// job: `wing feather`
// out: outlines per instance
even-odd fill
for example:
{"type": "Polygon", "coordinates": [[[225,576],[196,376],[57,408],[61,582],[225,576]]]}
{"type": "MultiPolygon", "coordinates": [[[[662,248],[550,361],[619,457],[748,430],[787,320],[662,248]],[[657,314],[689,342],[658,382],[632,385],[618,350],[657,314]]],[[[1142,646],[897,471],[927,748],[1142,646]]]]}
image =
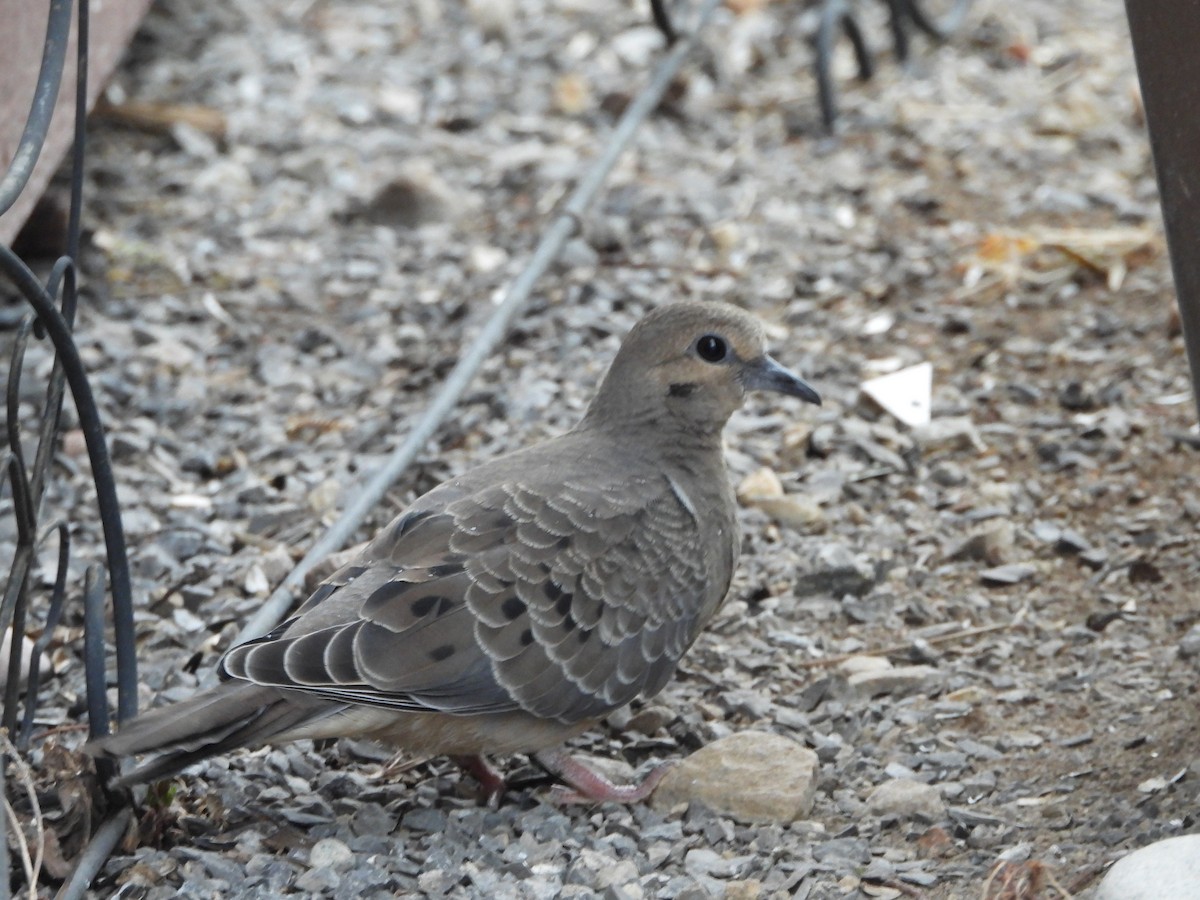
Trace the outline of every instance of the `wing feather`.
{"type": "Polygon", "coordinates": [[[432,710],[468,714],[524,710],[537,716],[575,722],[598,717],[638,696],[659,691],[726,592],[736,547],[733,528],[705,531],[688,497],[665,475],[622,482],[614,476],[609,483],[569,481],[544,490],[526,483],[504,482],[454,498],[439,509],[410,512],[389,526],[354,565],[344,568],[313,594],[298,617],[266,638],[231,650],[222,663],[226,676],[304,691],[323,697],[402,710],[432,710]]]}

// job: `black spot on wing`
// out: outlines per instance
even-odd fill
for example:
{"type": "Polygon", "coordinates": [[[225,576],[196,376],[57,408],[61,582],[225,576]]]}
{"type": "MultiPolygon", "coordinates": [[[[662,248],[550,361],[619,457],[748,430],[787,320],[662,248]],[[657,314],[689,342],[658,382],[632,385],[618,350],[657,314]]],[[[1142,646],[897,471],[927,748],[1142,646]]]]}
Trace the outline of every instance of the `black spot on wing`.
{"type": "Polygon", "coordinates": [[[394,539],[398,539],[409,533],[418,524],[434,514],[433,510],[424,510],[426,511],[412,512],[408,513],[399,520],[394,527],[394,539]]]}
{"type": "Polygon", "coordinates": [[[512,621],[518,618],[526,612],[527,608],[526,604],[516,596],[510,596],[504,600],[501,606],[501,611],[507,620],[512,621]]]}
{"type": "Polygon", "coordinates": [[[534,642],[534,636],[532,630],[528,628],[521,633],[520,642],[523,646],[528,646],[534,642]]]}
{"type": "Polygon", "coordinates": [[[686,398],[692,394],[697,389],[697,384],[693,383],[671,383],[668,388],[668,396],[673,397],[686,398]]]}
{"type": "Polygon", "coordinates": [[[442,662],[455,654],[455,646],[451,644],[444,644],[436,647],[429,652],[429,658],[435,662],[442,662]]]}
{"type": "Polygon", "coordinates": [[[306,605],[315,605],[322,602],[326,599],[338,589],[339,585],[329,583],[325,583],[318,587],[307,600],[306,605]]]}
{"type": "Polygon", "coordinates": [[[364,611],[370,611],[386,605],[400,598],[415,586],[413,582],[390,580],[381,585],[370,594],[364,604],[364,611]]]}
{"type": "Polygon", "coordinates": [[[442,578],[460,573],[465,570],[462,562],[446,562],[444,563],[431,566],[427,569],[432,578],[442,578]]]}
{"type": "Polygon", "coordinates": [[[413,600],[410,606],[410,610],[415,618],[421,618],[432,612],[438,615],[442,615],[451,609],[454,605],[450,598],[437,595],[426,595],[413,600]]]}

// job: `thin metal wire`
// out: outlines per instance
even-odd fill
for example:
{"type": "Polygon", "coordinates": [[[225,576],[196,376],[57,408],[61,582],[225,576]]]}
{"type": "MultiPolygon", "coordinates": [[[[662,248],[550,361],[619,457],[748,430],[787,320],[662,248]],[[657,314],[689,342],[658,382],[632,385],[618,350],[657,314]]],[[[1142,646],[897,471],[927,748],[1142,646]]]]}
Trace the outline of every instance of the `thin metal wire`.
{"type": "Polygon", "coordinates": [[[75,868],[55,896],[55,900],[77,900],[85,896],[92,881],[128,828],[132,815],[132,808],[123,807],[97,830],[89,843],[76,859],[75,868]]]}
{"type": "Polygon", "coordinates": [[[320,537],[236,637],[238,643],[261,636],[277,624],[294,602],[294,595],[313,566],[346,543],[372,509],[426,445],[467,388],[484,361],[506,335],[510,324],[527,301],[537,280],[554,261],[569,238],[577,231],[579,222],[641,124],[657,106],[719,4],[719,0],[705,0],[693,30],[676,41],[659,64],[653,76],[619,120],[599,157],[594,161],[544,233],[525,268],[512,283],[502,301],[455,366],[421,418],[399,446],[393,450],[384,466],[368,480],[338,520],[320,537]]]}

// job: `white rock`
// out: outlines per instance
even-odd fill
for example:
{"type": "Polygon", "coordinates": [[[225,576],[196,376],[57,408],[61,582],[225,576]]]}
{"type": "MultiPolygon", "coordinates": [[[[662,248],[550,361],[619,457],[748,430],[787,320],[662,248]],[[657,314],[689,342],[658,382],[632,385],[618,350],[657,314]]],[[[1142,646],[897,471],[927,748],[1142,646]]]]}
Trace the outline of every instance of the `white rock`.
{"type": "Polygon", "coordinates": [[[488,274],[498,269],[508,261],[508,253],[504,248],[481,244],[475,244],[469,248],[467,256],[467,264],[469,269],[476,274],[488,274]]]}
{"type": "Polygon", "coordinates": [[[848,677],[862,672],[878,672],[894,668],[891,663],[886,657],[864,655],[857,655],[846,659],[838,664],[838,669],[848,677]]]}
{"type": "Polygon", "coordinates": [[[942,679],[940,671],[928,665],[911,665],[885,669],[862,671],[850,676],[848,680],[849,685],[859,697],[868,698],[883,695],[906,695],[925,691],[942,679]]]}
{"type": "Polygon", "coordinates": [[[974,424],[968,417],[954,417],[932,421],[914,431],[914,437],[927,450],[954,449],[975,450],[981,452],[987,449],[974,424]]]}
{"type": "Polygon", "coordinates": [[[722,738],[700,749],[669,772],[652,795],[652,804],[659,809],[669,809],[681,803],[699,802],[717,813],[750,823],[790,823],[809,814],[814,800],[818,758],[814,752],[790,739],[767,732],[743,731],[722,738]]]}
{"type": "Polygon", "coordinates": [[[518,13],[518,5],[516,0],[468,0],[466,6],[472,20],[484,35],[490,38],[507,38],[518,13]]]}
{"type": "Polygon", "coordinates": [[[780,498],[784,496],[784,492],[781,481],[775,471],[767,467],[761,467],[748,475],[737,485],[736,494],[739,500],[744,503],[753,503],[765,500],[780,498]]]}
{"type": "Polygon", "coordinates": [[[353,862],[354,856],[353,852],[347,844],[335,838],[323,838],[315,843],[309,852],[309,865],[315,868],[326,866],[336,869],[347,867],[353,862]]]}
{"type": "Polygon", "coordinates": [[[268,594],[270,585],[262,568],[256,562],[247,572],[244,580],[243,587],[246,593],[252,596],[258,596],[268,594]]]}
{"type": "Polygon", "coordinates": [[[1200,900],[1200,834],[1190,834],[1162,840],[1133,852],[1113,865],[1093,895],[1094,900],[1200,900]]]}
{"type": "Polygon", "coordinates": [[[824,517],[824,513],[819,503],[811,498],[801,495],[790,495],[782,497],[757,501],[755,505],[781,525],[794,529],[798,529],[822,521],[824,517]]]}
{"type": "Polygon", "coordinates": [[[877,786],[866,801],[871,813],[882,816],[892,816],[905,819],[918,818],[928,822],[940,821],[945,816],[945,806],[937,787],[918,781],[905,778],[893,778],[877,786]]]}
{"type": "Polygon", "coordinates": [[[1180,656],[1185,659],[1200,656],[1200,623],[1196,623],[1185,635],[1181,640],[1179,644],[1178,651],[1180,656]]]}
{"type": "Polygon", "coordinates": [[[737,485],[736,494],[740,502],[758,507],[782,525],[794,528],[800,528],[822,520],[825,516],[817,501],[806,496],[785,494],[781,480],[772,468],[762,467],[750,473],[737,485]]]}
{"type": "Polygon", "coordinates": [[[647,25],[625,30],[611,39],[610,46],[623,63],[631,67],[642,68],[649,66],[655,57],[662,52],[663,40],[662,36],[655,27],[647,25]]]}

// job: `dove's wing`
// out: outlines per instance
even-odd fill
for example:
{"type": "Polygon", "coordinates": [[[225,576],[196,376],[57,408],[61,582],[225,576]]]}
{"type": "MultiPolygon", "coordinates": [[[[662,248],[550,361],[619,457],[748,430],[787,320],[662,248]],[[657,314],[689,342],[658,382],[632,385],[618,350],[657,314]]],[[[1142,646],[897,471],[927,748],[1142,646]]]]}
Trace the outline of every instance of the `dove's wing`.
{"type": "Polygon", "coordinates": [[[369,548],[367,565],[345,567],[304,606],[303,613],[260,641],[233,648],[222,662],[226,675],[264,685],[298,689],[332,700],[409,710],[470,714],[522,711],[570,723],[600,716],[636,697],[660,691],[727,590],[736,546],[723,530],[704,529],[690,503],[664,474],[612,483],[557,481],[550,490],[513,480],[462,496],[436,511],[418,511],[401,518],[369,548]]]}

